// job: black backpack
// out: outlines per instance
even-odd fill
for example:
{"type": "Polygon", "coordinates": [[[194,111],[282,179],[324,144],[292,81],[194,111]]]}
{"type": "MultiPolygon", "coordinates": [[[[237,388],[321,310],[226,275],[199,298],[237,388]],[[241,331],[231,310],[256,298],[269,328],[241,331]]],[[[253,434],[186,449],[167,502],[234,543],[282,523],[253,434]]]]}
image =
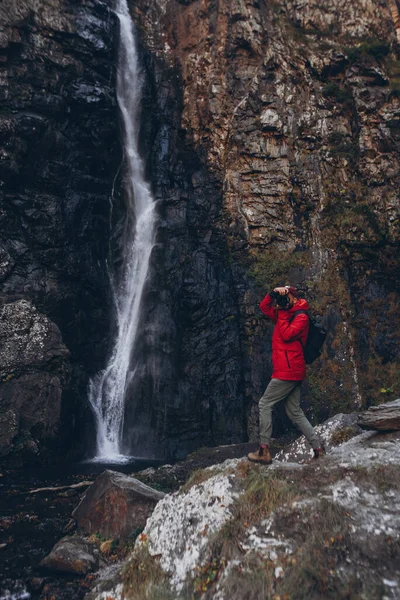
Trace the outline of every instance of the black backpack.
{"type": "MultiPolygon", "coordinates": [[[[316,360],[320,356],[322,347],[325,340],[327,336],[327,332],[325,328],[314,321],[309,317],[309,331],[307,339],[306,344],[303,348],[305,360],[306,364],[310,364],[316,360]]],[[[299,310],[294,312],[290,321],[291,323],[298,314],[307,314],[307,311],[299,310]]]]}

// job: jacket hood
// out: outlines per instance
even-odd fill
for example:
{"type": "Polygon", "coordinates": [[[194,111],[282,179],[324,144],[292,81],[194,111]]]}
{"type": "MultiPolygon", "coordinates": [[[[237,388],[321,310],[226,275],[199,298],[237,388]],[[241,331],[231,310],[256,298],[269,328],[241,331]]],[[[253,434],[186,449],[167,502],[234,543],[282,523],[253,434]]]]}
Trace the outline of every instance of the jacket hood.
{"type": "Polygon", "coordinates": [[[288,312],[294,312],[299,310],[303,310],[308,311],[309,309],[309,304],[305,299],[301,298],[299,298],[294,306],[290,308],[288,312]]]}

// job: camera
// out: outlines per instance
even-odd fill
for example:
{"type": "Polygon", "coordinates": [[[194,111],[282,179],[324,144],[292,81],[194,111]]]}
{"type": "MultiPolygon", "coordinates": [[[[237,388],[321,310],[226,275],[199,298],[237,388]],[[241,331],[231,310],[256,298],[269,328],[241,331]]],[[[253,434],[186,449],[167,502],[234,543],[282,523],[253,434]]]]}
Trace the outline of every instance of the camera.
{"type": "Polygon", "coordinates": [[[289,307],[290,301],[289,297],[286,295],[279,295],[277,299],[276,298],[276,303],[279,307],[284,309],[289,307]]]}
{"type": "Polygon", "coordinates": [[[282,295],[277,292],[273,291],[269,293],[269,294],[276,304],[282,309],[288,308],[290,303],[290,299],[289,299],[288,295],[282,295]]]}

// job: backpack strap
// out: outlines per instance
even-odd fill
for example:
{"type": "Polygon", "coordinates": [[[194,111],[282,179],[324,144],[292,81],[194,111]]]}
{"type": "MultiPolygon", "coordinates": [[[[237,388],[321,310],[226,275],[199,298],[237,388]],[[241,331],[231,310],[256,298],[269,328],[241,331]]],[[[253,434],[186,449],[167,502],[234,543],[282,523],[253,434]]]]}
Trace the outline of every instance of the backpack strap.
{"type": "Polygon", "coordinates": [[[308,317],[308,315],[307,311],[303,310],[297,310],[296,312],[295,310],[289,322],[291,323],[295,318],[297,315],[302,314],[306,314],[308,317]]]}
{"type": "MultiPolygon", "coordinates": [[[[289,321],[289,323],[293,323],[292,322],[298,314],[306,314],[308,317],[308,315],[307,311],[303,310],[297,310],[296,312],[295,310],[289,321]]],[[[301,340],[301,339],[296,340],[299,341],[303,350],[303,353],[305,348],[301,340]]]]}

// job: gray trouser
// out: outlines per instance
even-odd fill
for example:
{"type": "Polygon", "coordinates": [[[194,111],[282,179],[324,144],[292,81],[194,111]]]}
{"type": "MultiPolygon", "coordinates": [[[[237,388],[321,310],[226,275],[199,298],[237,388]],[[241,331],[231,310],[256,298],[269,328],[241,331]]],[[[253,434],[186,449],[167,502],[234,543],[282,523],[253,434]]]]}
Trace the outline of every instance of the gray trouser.
{"type": "Polygon", "coordinates": [[[260,444],[270,445],[272,430],[272,410],[275,404],[285,399],[285,409],[289,418],[306,437],[313,448],[319,448],[321,445],[320,441],[313,428],[300,407],[300,393],[301,381],[291,381],[272,379],[271,380],[259,402],[260,426],[260,444]]]}

